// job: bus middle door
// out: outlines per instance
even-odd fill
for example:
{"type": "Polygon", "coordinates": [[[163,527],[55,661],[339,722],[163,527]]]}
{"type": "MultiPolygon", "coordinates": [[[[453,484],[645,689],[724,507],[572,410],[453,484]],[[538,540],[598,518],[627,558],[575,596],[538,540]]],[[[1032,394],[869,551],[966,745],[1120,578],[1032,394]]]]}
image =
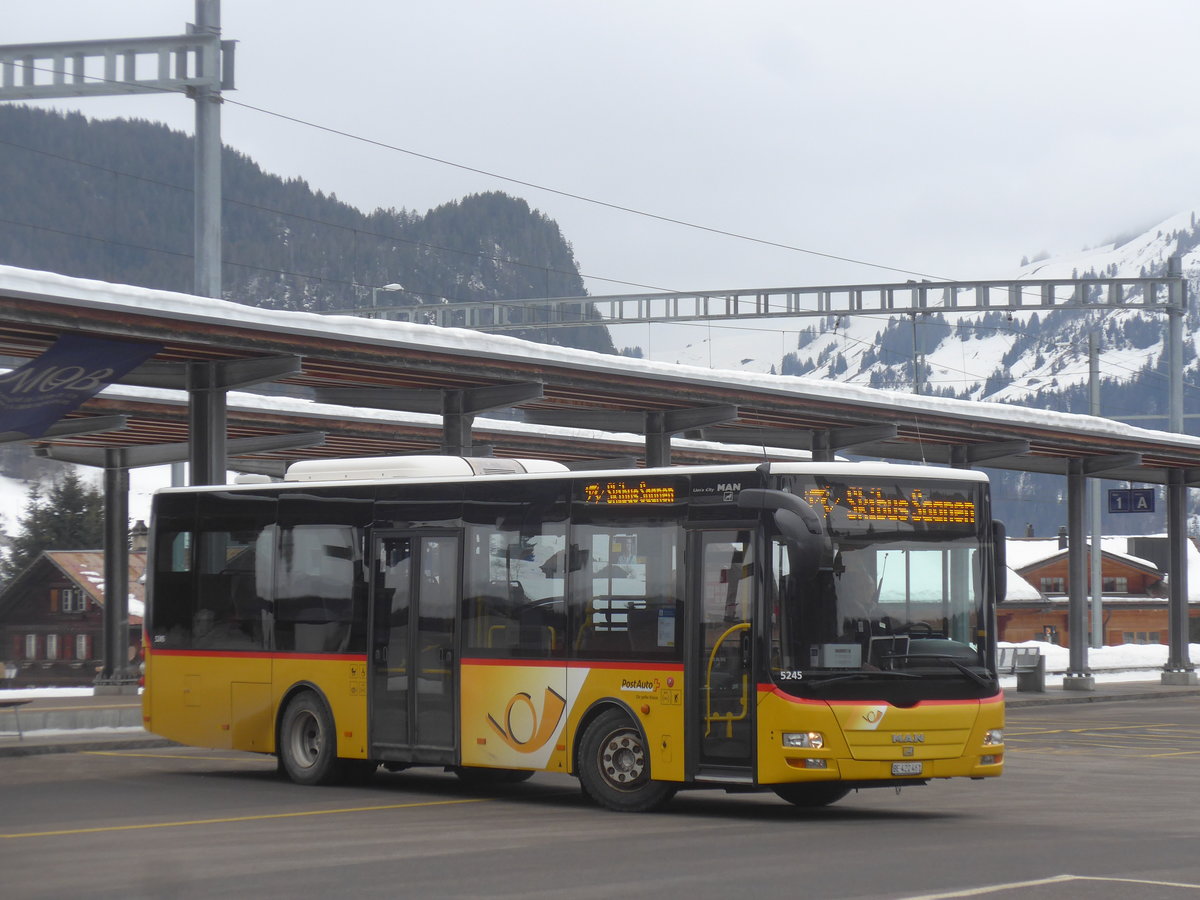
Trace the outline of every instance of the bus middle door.
{"type": "Polygon", "coordinates": [[[403,762],[452,763],[456,740],[456,662],[454,658],[455,616],[459,591],[459,539],[458,535],[375,533],[372,575],[372,637],[370,734],[371,758],[403,762]]]}

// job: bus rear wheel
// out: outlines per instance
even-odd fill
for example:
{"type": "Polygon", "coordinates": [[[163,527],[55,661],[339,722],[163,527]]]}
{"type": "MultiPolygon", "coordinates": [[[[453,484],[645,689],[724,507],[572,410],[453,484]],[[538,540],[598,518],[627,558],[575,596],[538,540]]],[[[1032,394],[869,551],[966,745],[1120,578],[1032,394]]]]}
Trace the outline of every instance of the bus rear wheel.
{"type": "Polygon", "coordinates": [[[321,700],[310,690],[294,696],[286,708],[280,726],[278,751],[283,770],[292,781],[306,785],[329,784],[336,780],[340,773],[336,752],[336,734],[332,717],[321,700]]]}
{"type": "Polygon", "coordinates": [[[629,812],[651,810],[667,802],[677,792],[675,784],[650,779],[650,764],[645,741],[639,729],[626,714],[614,709],[604,712],[589,725],[581,741],[578,774],[584,792],[600,805],[613,810],[629,812]]]}
{"type": "Polygon", "coordinates": [[[829,805],[843,798],[849,793],[850,789],[835,782],[826,782],[822,783],[797,783],[777,785],[773,787],[774,792],[781,798],[798,807],[805,808],[816,808],[829,805]]]}

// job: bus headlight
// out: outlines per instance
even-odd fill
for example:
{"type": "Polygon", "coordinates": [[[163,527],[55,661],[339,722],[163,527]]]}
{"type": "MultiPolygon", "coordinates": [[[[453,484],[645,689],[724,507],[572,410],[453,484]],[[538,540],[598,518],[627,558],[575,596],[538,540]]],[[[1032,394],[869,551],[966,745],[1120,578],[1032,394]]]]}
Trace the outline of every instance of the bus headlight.
{"type": "Polygon", "coordinates": [[[782,743],[784,747],[790,748],[821,749],[824,745],[824,738],[822,733],[814,732],[801,732],[797,733],[782,733],[782,743]]]}
{"type": "Polygon", "coordinates": [[[986,732],[983,741],[984,745],[987,746],[1003,744],[1003,729],[991,729],[986,732]]]}

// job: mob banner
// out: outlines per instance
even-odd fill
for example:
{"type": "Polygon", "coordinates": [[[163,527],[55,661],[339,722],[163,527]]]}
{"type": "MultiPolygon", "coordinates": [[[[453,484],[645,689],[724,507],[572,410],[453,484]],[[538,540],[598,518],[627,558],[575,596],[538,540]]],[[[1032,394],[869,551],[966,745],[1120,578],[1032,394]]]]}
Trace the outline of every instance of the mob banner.
{"type": "Polygon", "coordinates": [[[31,438],[39,437],[56,422],[114,381],[122,377],[158,352],[162,345],[65,333],[40,357],[0,376],[0,433],[15,432],[31,438]]]}

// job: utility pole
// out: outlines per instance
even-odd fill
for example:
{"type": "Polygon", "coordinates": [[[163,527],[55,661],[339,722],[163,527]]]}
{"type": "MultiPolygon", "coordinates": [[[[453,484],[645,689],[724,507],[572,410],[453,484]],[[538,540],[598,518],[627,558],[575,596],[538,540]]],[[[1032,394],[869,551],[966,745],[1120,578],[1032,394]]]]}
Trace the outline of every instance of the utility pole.
{"type": "MultiPolygon", "coordinates": [[[[1092,477],[1091,482],[1090,498],[1091,508],[1091,541],[1090,564],[1091,598],[1091,648],[1099,648],[1104,645],[1102,599],[1102,530],[1101,485],[1099,477],[1092,477]]],[[[1094,329],[1089,335],[1089,375],[1090,415],[1100,416],[1099,341],[1094,329]]]]}
{"type": "MultiPolygon", "coordinates": [[[[1188,623],[1188,575],[1187,528],[1188,478],[1184,471],[1172,470],[1168,473],[1167,494],[1167,526],[1170,581],[1169,590],[1168,627],[1169,638],[1168,659],[1161,678],[1164,684],[1197,684],[1200,678],[1189,658],[1188,623]]],[[[1174,256],[1168,260],[1168,274],[1172,279],[1168,318],[1167,352],[1169,375],[1169,431],[1183,433],[1183,331],[1188,302],[1186,280],[1183,276],[1182,257],[1174,256]]]]}
{"type": "Polygon", "coordinates": [[[922,355],[919,349],[917,314],[914,310],[912,314],[912,335],[913,357],[913,393],[918,395],[922,394],[921,370],[922,366],[922,355]]]}
{"type": "Polygon", "coordinates": [[[202,296],[221,297],[221,144],[219,111],[222,91],[234,89],[234,42],[220,39],[220,0],[195,0],[195,22],[181,35],[0,46],[0,100],[42,99],[147,93],[181,93],[195,101],[194,292],[202,296]]]}
{"type": "Polygon", "coordinates": [[[214,38],[204,45],[197,59],[197,75],[217,76],[217,80],[201,82],[187,90],[195,103],[194,226],[194,290],[197,295],[216,298],[221,298],[221,148],[220,110],[221,98],[220,0],[196,0],[193,33],[214,38]]]}

